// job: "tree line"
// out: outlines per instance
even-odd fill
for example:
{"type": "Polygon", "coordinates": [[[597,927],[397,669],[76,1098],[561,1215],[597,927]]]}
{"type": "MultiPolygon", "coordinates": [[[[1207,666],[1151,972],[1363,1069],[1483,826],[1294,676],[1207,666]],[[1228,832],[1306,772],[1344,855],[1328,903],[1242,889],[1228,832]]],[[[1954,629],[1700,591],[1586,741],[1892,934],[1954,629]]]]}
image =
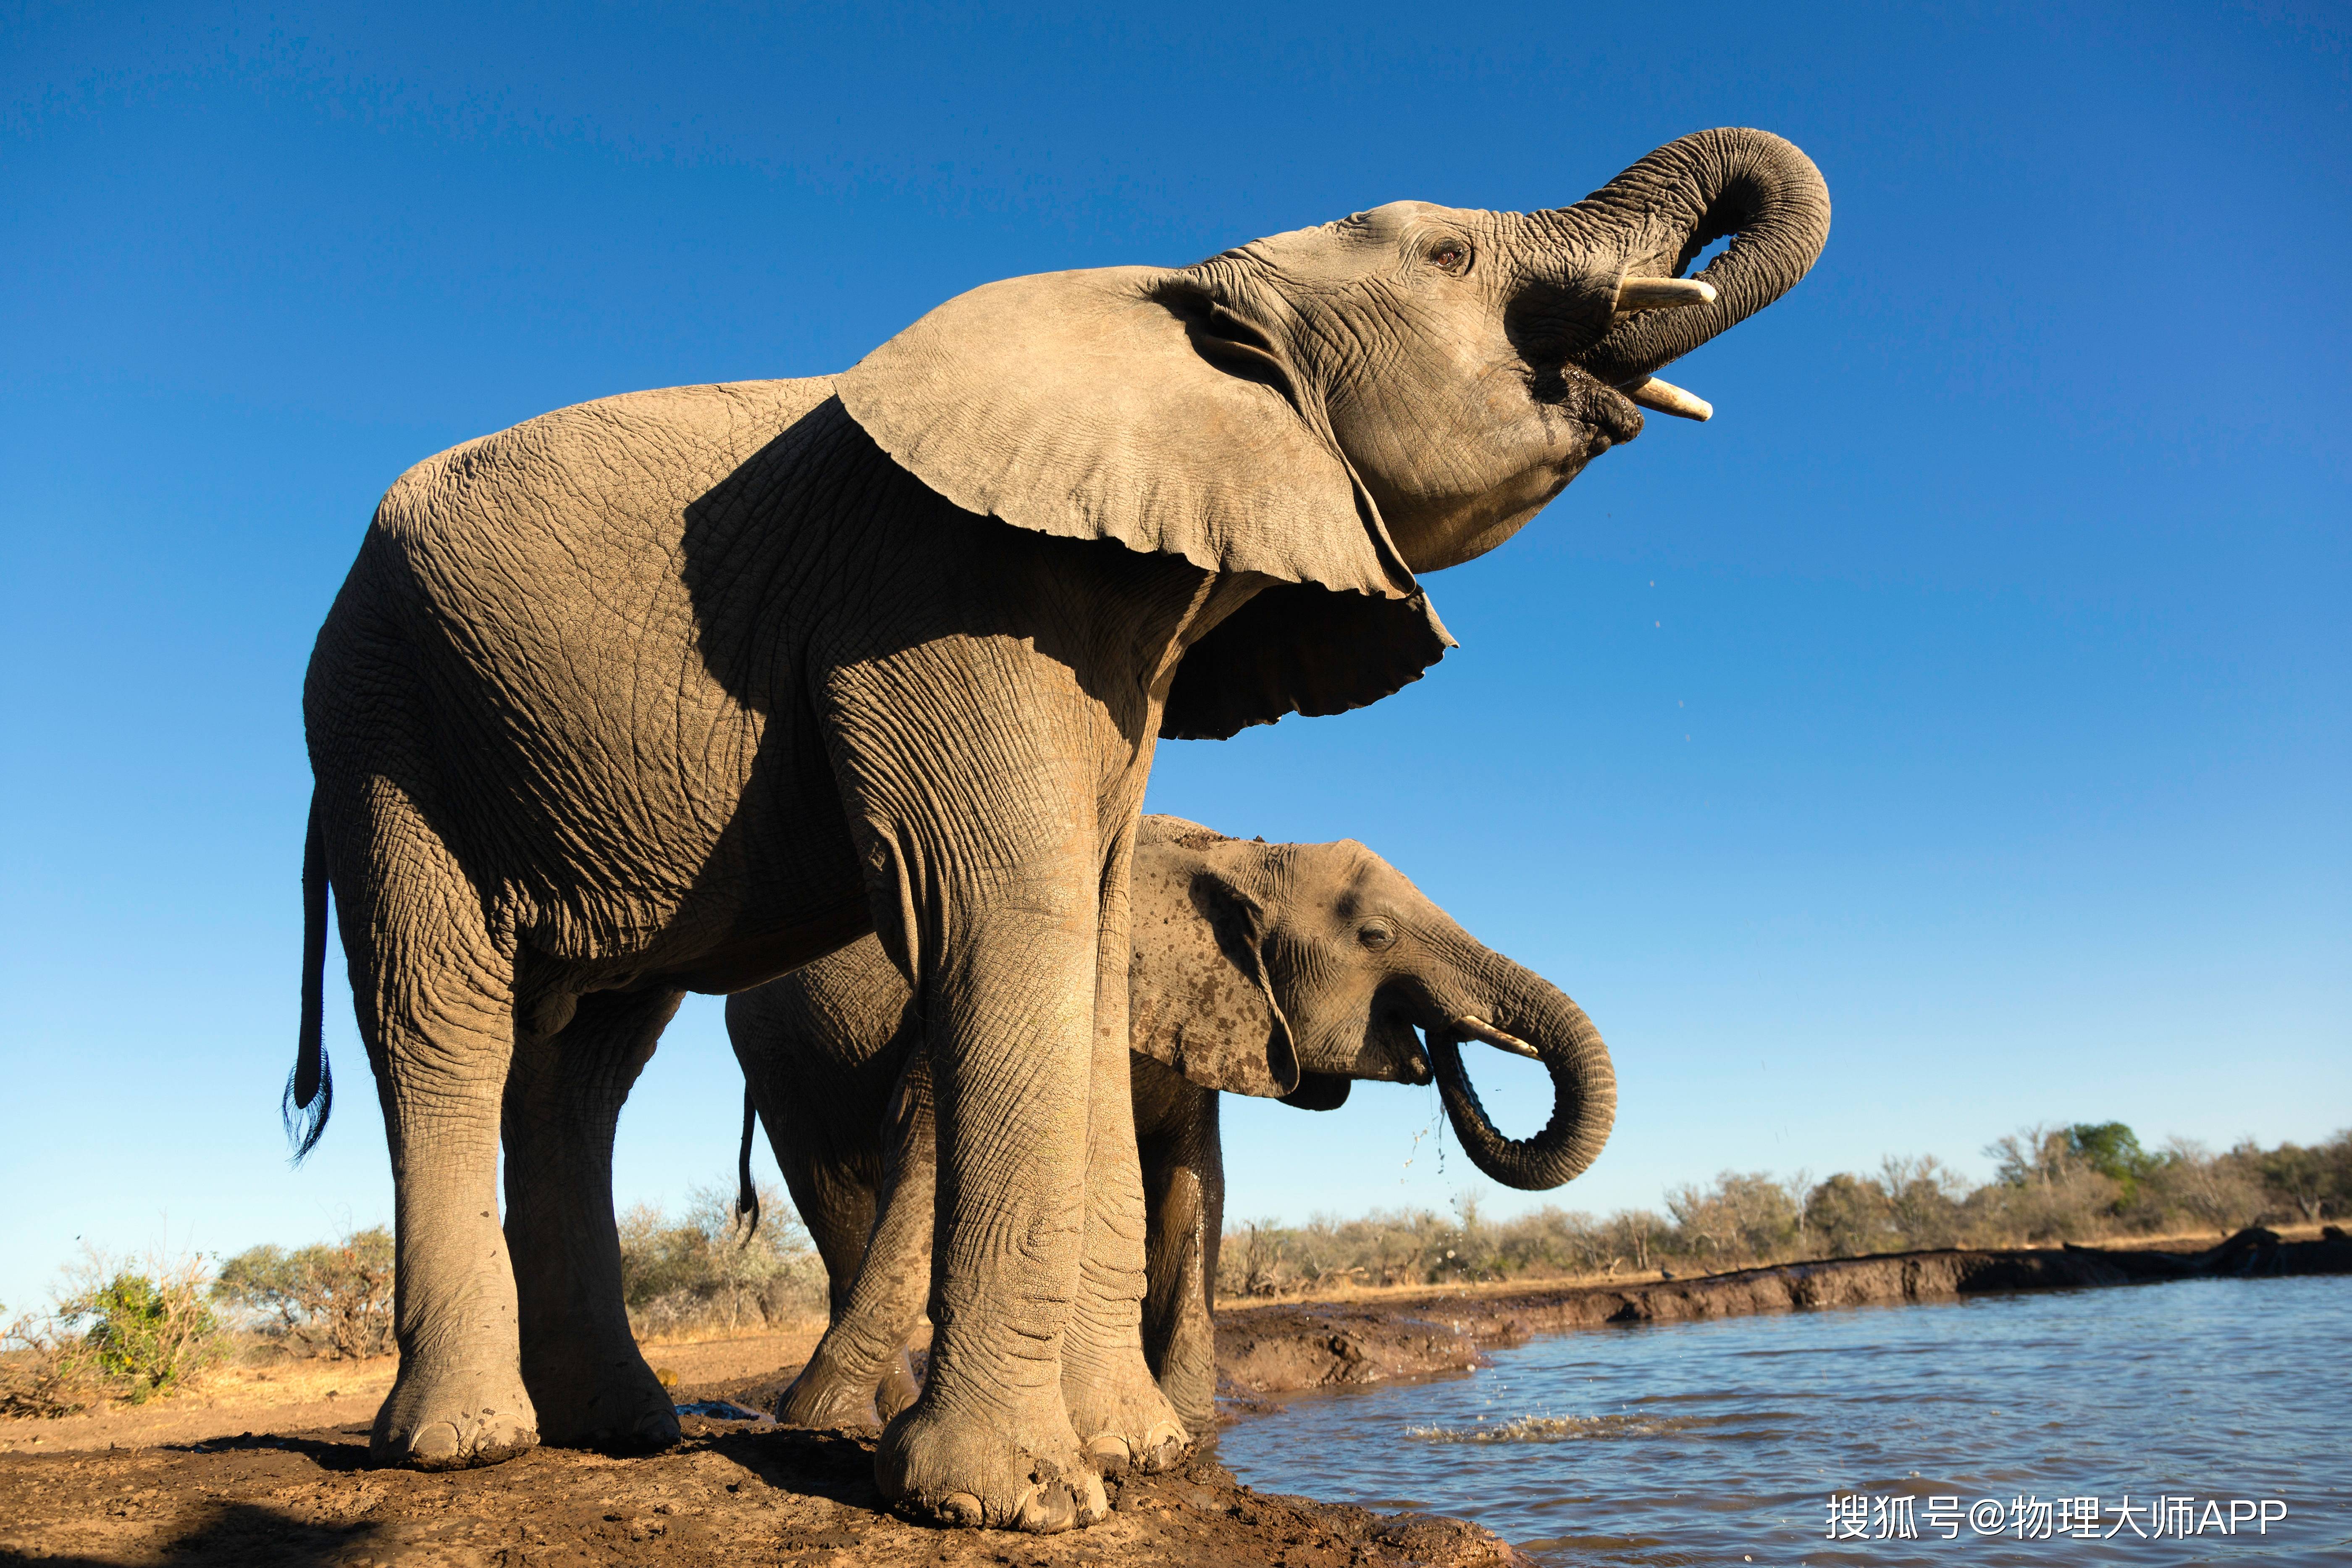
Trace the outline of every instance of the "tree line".
{"type": "Polygon", "coordinates": [[[1708,1272],[1769,1263],[1953,1247],[2013,1247],[2234,1230],[2248,1225],[2325,1222],[2352,1212],[2352,1131],[2314,1146],[2240,1144],[2218,1154],[2181,1138],[2149,1152],[2126,1123],[2027,1127],[1986,1147],[1997,1168],[1991,1181],[1975,1185],[1933,1156],[1886,1157],[1876,1172],[1785,1177],[1726,1170],[1709,1184],[1684,1184],[1665,1193],[1663,1211],[1638,1207],[1600,1215],[1550,1205],[1507,1220],[1488,1220],[1467,1197],[1449,1215],[1426,1209],[1380,1211],[1357,1218],[1318,1216],[1298,1226],[1259,1222],[1226,1227],[1217,1268],[1220,1298],[1295,1295],[1347,1285],[1390,1286],[1532,1278],[1614,1277],[1708,1272]]]}
{"type": "MultiPolygon", "coordinates": [[[[173,1393],[196,1375],[226,1363],[257,1367],[296,1359],[360,1359],[394,1351],[394,1243],[390,1230],[375,1226],[296,1249],[264,1244],[220,1259],[163,1252],[124,1259],[94,1250],[68,1268],[47,1311],[20,1315],[0,1326],[0,1416],[58,1415],[113,1398],[137,1403],[173,1393]]],[[[733,1210],[733,1186],[696,1188],[682,1220],[643,1204],[619,1216],[623,1286],[633,1329],[641,1342],[735,1334],[758,1328],[822,1326],[826,1304],[824,1269],[782,1193],[765,1184],[759,1188],[764,1219],[755,1229],[733,1210]]]]}
{"type": "MultiPolygon", "coordinates": [[[[1974,1186],[1933,1157],[1887,1157],[1875,1173],[1790,1177],[1732,1171],[1666,1192],[1663,1210],[1625,1209],[1602,1216],[1551,1205],[1497,1222],[1465,1197],[1450,1215],[1422,1209],[1229,1226],[1221,1241],[1217,1291],[1224,1299],[1306,1294],[1336,1287],[1713,1271],[1763,1263],[1957,1246],[2011,1246],[2232,1230],[2252,1223],[2325,1222],[2352,1212],[2352,1131],[2315,1146],[2242,1144],[2218,1154],[2182,1139],[2147,1152],[2127,1125],[2110,1123],[2031,1127],[1989,1145],[1994,1178],[1974,1186]]],[[[0,1415],[58,1415],[106,1399],[155,1398],[220,1363],[376,1357],[393,1351],[394,1240],[380,1226],[302,1247],[255,1247],[223,1259],[165,1254],[123,1260],[93,1251],[68,1270],[49,1310],[0,1326],[0,1415]]],[[[728,1184],[694,1189],[682,1218],[640,1205],[619,1217],[623,1288],[633,1328],[642,1342],[822,1326],[826,1310],[825,1272],[782,1192],[761,1185],[762,1224],[748,1227],[728,1184]]]]}

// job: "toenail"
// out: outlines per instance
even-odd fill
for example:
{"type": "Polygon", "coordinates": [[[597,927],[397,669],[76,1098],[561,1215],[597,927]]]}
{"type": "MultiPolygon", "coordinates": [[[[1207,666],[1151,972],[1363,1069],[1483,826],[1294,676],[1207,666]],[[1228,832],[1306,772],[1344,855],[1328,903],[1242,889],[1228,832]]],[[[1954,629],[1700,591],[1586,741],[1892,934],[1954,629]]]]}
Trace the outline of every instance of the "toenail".
{"type": "Polygon", "coordinates": [[[1056,1482],[1030,1496],[1023,1504],[1018,1521],[1019,1529],[1034,1533],[1053,1533],[1068,1529],[1076,1520],[1076,1499],[1070,1488],[1056,1482]]]}
{"type": "Polygon", "coordinates": [[[982,1508],[980,1500],[975,1495],[966,1492],[950,1493],[940,1500],[936,1510],[940,1518],[950,1524],[963,1528],[977,1528],[982,1523],[982,1508]]]}
{"type": "Polygon", "coordinates": [[[424,1426],[412,1438],[411,1452],[417,1458],[431,1461],[446,1459],[456,1455],[459,1446],[459,1435],[454,1424],[446,1422],[436,1422],[424,1426]]]}
{"type": "Polygon", "coordinates": [[[1131,1461],[1131,1451],[1125,1440],[1113,1434],[1100,1434],[1089,1441],[1088,1452],[1103,1474],[1115,1476],[1124,1473],[1131,1461]]]}

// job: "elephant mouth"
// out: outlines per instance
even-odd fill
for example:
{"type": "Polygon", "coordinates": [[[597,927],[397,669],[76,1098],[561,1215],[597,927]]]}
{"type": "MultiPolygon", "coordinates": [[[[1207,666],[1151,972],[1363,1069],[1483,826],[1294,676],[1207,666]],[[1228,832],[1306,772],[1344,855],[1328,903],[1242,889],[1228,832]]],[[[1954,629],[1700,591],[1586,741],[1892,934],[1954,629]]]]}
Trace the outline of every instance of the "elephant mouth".
{"type": "Polygon", "coordinates": [[[1433,1081],[1434,1071],[1424,1038],[1428,1025],[1423,1016],[1427,1009],[1411,1005],[1404,998],[1381,995],[1375,999],[1366,1037],[1370,1048],[1359,1058],[1356,1075],[1423,1086],[1433,1081]]]}

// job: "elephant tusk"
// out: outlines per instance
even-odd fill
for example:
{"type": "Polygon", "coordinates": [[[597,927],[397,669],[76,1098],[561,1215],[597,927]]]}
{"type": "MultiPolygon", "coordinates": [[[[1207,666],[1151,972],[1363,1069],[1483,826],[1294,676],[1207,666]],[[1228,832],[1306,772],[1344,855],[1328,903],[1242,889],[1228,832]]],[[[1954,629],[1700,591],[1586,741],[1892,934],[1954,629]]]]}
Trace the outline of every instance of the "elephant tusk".
{"type": "Polygon", "coordinates": [[[1541,1059],[1540,1054],[1535,1047],[1502,1030],[1483,1019],[1471,1015],[1463,1015],[1452,1020],[1451,1027],[1496,1047],[1531,1059],[1541,1059]]]}
{"type": "Polygon", "coordinates": [[[1715,287],[1702,280],[1645,278],[1626,278],[1620,282],[1613,309],[1620,312],[1663,309],[1675,309],[1715,302],[1717,296],[1715,287]]]}
{"type": "Polygon", "coordinates": [[[1711,404],[1679,387],[1654,377],[1649,377],[1621,389],[1629,399],[1645,408],[1700,422],[1710,419],[1714,411],[1711,404]]]}

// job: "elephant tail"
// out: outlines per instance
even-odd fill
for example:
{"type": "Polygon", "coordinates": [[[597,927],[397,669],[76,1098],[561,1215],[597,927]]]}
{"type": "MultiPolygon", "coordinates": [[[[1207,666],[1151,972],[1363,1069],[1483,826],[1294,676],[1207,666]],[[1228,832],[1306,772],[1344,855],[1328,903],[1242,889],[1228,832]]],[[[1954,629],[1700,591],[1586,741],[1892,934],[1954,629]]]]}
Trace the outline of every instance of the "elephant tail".
{"type": "Polygon", "coordinates": [[[298,1164],[321,1138],[331,1108],[332,1083],[322,1039],[322,994],[330,889],[319,804],[315,793],[310,809],[303,861],[302,882],[304,924],[299,1019],[297,1059],[284,1092],[280,1113],[298,1164]]]}
{"type": "Polygon", "coordinates": [[[739,1152],[739,1190],[734,1210],[743,1228],[740,1246],[748,1247],[756,1234],[761,1215],[761,1201],[751,1173],[752,1143],[756,1123],[756,1109],[750,1085],[747,1081],[744,1094],[742,1124],[739,1152]]]}

